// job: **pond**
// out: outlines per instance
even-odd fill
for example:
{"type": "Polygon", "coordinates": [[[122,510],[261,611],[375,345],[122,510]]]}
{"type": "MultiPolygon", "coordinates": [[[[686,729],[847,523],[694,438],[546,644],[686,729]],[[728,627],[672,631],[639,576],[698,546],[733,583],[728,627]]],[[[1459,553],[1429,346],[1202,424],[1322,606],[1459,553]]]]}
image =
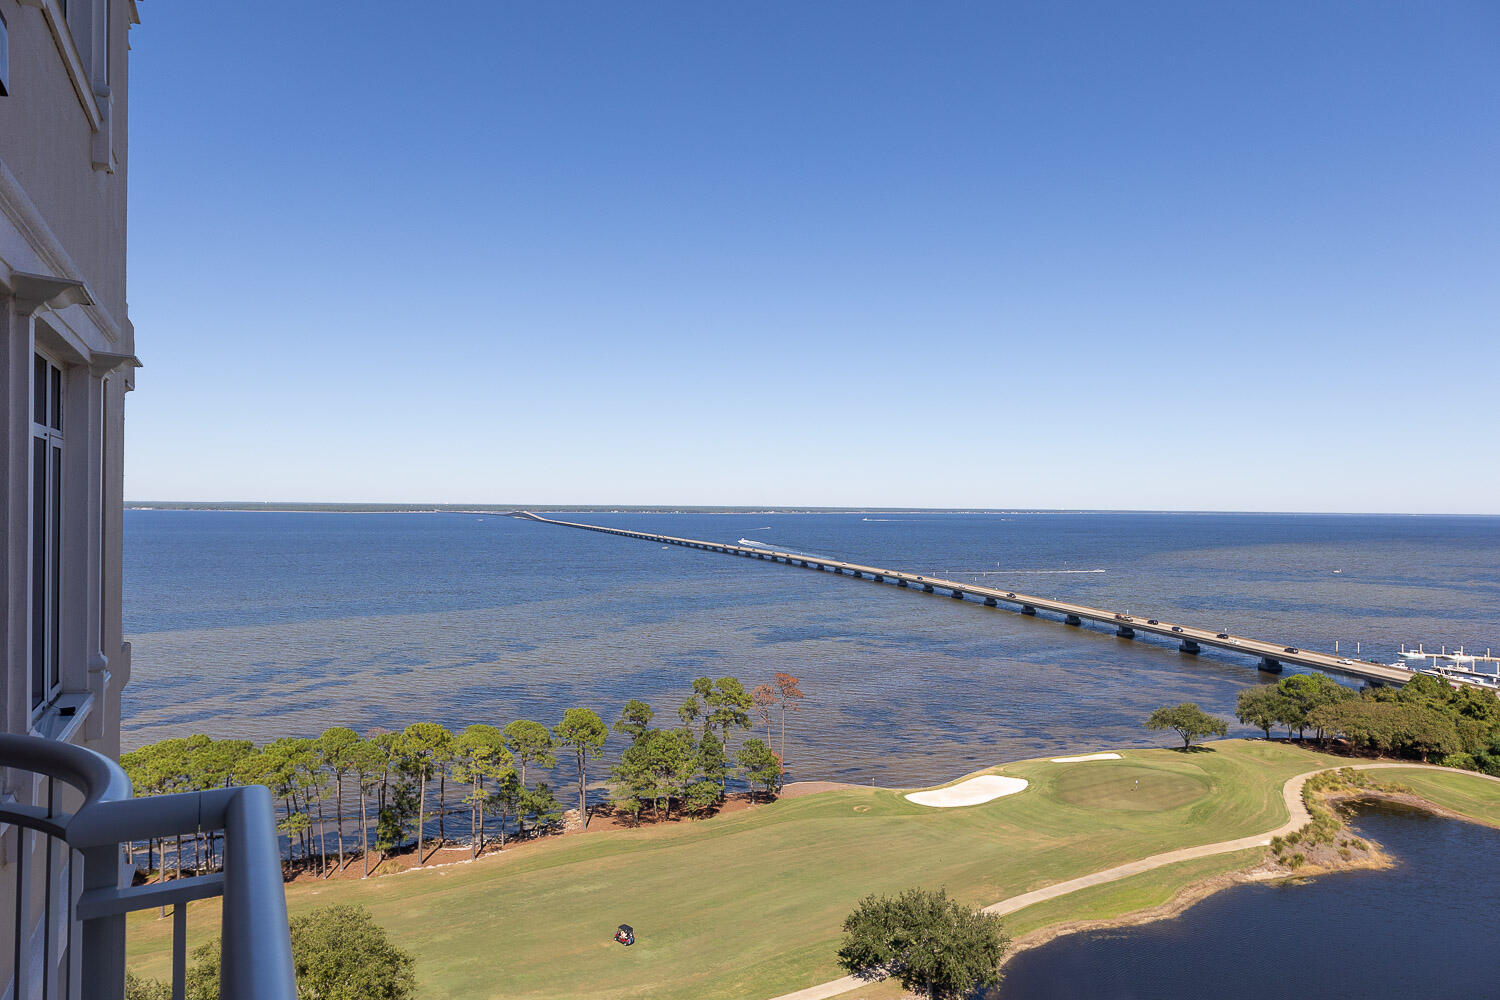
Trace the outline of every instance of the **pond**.
{"type": "Polygon", "coordinates": [[[1352,825],[1363,836],[1379,842],[1398,862],[1393,870],[1340,873],[1297,884],[1251,884],[1224,891],[1190,908],[1181,917],[1143,926],[1071,935],[1019,955],[1007,965],[1005,983],[988,994],[989,1000],[1040,1000],[1088,997],[1094,1000],[1203,1000],[1265,1000],[1276,997],[1378,997],[1495,996],[1500,988],[1500,951],[1492,942],[1500,921],[1500,830],[1437,817],[1417,809],[1372,803],[1361,805],[1352,825]]]}

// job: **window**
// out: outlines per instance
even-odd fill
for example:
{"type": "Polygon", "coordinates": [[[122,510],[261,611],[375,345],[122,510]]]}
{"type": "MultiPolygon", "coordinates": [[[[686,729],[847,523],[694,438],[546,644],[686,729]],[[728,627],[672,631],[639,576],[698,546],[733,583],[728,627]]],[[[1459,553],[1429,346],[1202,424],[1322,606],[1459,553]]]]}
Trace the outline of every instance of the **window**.
{"type": "Polygon", "coordinates": [[[0,12],[0,97],[8,96],[9,92],[8,30],[7,24],[4,15],[0,12]]]}
{"type": "Polygon", "coordinates": [[[61,571],[63,428],[63,382],[61,369],[39,353],[34,358],[32,397],[32,473],[30,553],[31,595],[31,705],[33,710],[48,701],[59,691],[61,682],[61,571]]]}

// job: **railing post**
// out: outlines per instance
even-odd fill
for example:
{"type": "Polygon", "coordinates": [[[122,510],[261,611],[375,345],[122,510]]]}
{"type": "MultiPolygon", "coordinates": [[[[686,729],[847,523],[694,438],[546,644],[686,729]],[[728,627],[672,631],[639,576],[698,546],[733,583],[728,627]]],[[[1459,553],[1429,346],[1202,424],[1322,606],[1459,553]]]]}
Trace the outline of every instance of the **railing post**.
{"type": "Polygon", "coordinates": [[[269,790],[262,786],[244,786],[230,801],[225,809],[224,879],[220,1000],[296,1000],[297,995],[281,869],[281,858],[273,817],[273,805],[269,790]]]}
{"type": "MultiPolygon", "coordinates": [[[[80,999],[85,1000],[118,1000],[124,993],[126,916],[118,914],[90,919],[82,922],[81,935],[82,950],[87,959],[82,964],[80,999]]],[[[84,890],[121,888],[121,853],[118,843],[81,849],[84,890]]]]}

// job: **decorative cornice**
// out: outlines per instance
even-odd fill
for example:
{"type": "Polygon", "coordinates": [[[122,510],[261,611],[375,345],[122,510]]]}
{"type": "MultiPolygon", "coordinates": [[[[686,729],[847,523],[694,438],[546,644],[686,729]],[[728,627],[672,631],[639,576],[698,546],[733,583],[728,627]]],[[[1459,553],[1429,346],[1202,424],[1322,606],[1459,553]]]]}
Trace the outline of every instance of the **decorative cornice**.
{"type": "Polygon", "coordinates": [[[11,271],[1,283],[11,294],[20,313],[29,314],[44,306],[61,309],[71,305],[92,303],[84,283],[80,281],[24,272],[11,271]]]}
{"type": "MultiPolygon", "coordinates": [[[[0,159],[0,216],[11,223],[44,267],[54,274],[86,286],[80,269],[56,236],[9,168],[0,159]]],[[[111,343],[119,342],[122,327],[107,309],[92,300],[92,296],[86,296],[84,310],[90,320],[111,343]]],[[[4,263],[0,261],[0,272],[4,272],[4,263]]]]}
{"type": "Polygon", "coordinates": [[[97,377],[105,377],[125,367],[133,369],[143,367],[142,362],[134,355],[115,354],[102,352],[92,352],[90,358],[90,372],[97,377]]]}

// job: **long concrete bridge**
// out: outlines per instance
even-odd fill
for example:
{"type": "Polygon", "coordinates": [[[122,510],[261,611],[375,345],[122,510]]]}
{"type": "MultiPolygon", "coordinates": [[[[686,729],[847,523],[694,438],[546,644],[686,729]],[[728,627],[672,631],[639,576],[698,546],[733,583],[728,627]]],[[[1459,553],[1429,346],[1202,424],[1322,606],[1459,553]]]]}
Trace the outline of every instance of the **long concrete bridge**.
{"type": "Polygon", "coordinates": [[[513,516],[546,524],[569,527],[834,573],[931,593],[944,592],[956,599],[974,599],[990,607],[1008,607],[1030,617],[1043,612],[1060,616],[1066,624],[1078,627],[1089,621],[1113,630],[1120,637],[1133,638],[1139,634],[1153,635],[1176,642],[1181,652],[1197,655],[1206,646],[1257,658],[1260,669],[1279,673],[1287,663],[1381,684],[1403,685],[1413,676],[1410,672],[1387,665],[1306,650],[1284,643],[1270,642],[1203,628],[973,584],[767,548],[721,543],[548,518],[526,511],[518,511],[513,516]]]}

